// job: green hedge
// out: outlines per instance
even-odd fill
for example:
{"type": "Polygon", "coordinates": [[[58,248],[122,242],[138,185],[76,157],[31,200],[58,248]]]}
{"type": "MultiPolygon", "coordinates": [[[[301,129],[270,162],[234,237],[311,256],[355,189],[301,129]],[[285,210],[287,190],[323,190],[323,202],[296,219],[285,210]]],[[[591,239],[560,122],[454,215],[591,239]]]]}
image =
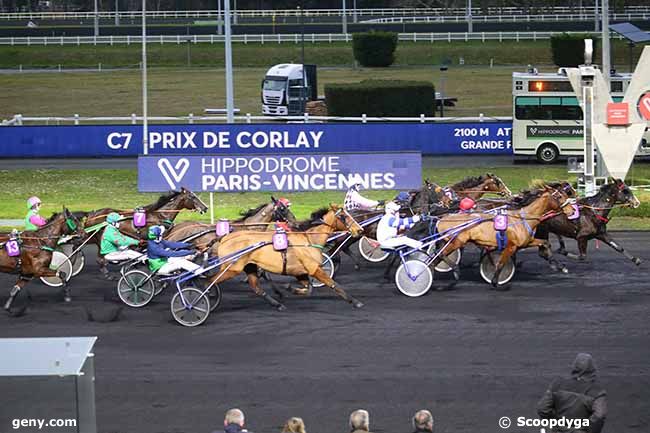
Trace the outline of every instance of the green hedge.
{"type": "Polygon", "coordinates": [[[329,84],[325,86],[326,101],[329,115],[345,117],[358,116],[365,114],[372,117],[413,117],[422,114],[433,117],[435,105],[434,94],[435,89],[432,83],[421,81],[380,80],[365,80],[359,83],[329,84]]]}
{"type": "Polygon", "coordinates": [[[353,50],[354,58],[358,61],[360,65],[368,67],[386,67],[392,65],[395,60],[395,52],[397,45],[398,37],[397,33],[391,32],[368,32],[364,33],[353,33],[353,50]]]}
{"type": "Polygon", "coordinates": [[[551,43],[552,57],[555,64],[560,67],[576,67],[584,63],[584,39],[593,38],[594,51],[592,63],[596,64],[598,57],[598,39],[596,39],[589,34],[570,34],[565,33],[551,37],[551,43]]]}

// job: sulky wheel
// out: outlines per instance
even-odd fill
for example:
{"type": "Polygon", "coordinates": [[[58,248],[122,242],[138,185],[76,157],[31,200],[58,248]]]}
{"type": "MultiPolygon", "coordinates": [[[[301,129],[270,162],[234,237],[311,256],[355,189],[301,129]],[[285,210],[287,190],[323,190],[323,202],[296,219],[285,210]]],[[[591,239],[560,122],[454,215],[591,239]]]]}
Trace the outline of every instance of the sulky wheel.
{"type": "MultiPolygon", "coordinates": [[[[321,265],[321,269],[331,278],[333,278],[335,273],[335,266],[330,256],[324,253],[322,255],[323,260],[321,265]]],[[[323,287],[325,284],[316,279],[310,277],[309,279],[312,287],[316,288],[323,287]]]]}
{"type": "Polygon", "coordinates": [[[396,286],[401,293],[409,297],[418,297],[427,293],[431,288],[433,281],[433,273],[430,267],[421,261],[412,259],[401,263],[396,272],[395,277],[396,286]]]}
{"type": "MultiPolygon", "coordinates": [[[[70,261],[66,255],[62,252],[58,251],[54,251],[52,254],[52,258],[50,264],[50,269],[60,271],[64,273],[66,277],[66,282],[69,281],[72,275],[72,265],[70,261]]],[[[52,277],[40,277],[40,280],[45,284],[51,287],[59,287],[63,286],[63,282],[57,275],[52,277]]]]}
{"type": "Polygon", "coordinates": [[[60,246],[61,251],[69,257],[71,261],[72,265],[72,276],[76,276],[81,273],[84,268],[85,264],[85,256],[83,250],[78,251],[75,255],[71,256],[75,249],[74,245],[70,244],[65,244],[60,246]]]}
{"type": "Polygon", "coordinates": [[[363,236],[358,243],[360,253],[367,261],[375,263],[381,262],[388,258],[389,253],[381,249],[379,242],[373,239],[363,236]]]}
{"type": "MultiPolygon", "coordinates": [[[[495,273],[496,265],[501,256],[501,252],[496,250],[483,254],[480,263],[480,274],[484,281],[490,284],[495,273]]],[[[499,285],[503,285],[508,283],[514,277],[516,269],[516,263],[513,255],[511,256],[503,268],[499,276],[499,285]]]]}
{"type": "MultiPolygon", "coordinates": [[[[461,249],[458,249],[446,256],[447,262],[457,265],[459,264],[462,258],[462,253],[461,249]]],[[[446,261],[442,260],[435,266],[435,272],[446,273],[452,271],[452,268],[448,265],[446,261]]],[[[432,256],[434,256],[437,250],[437,245],[433,244],[429,247],[428,253],[432,256]]]]}
{"type": "Polygon", "coordinates": [[[175,320],[180,324],[187,327],[192,327],[200,325],[206,320],[210,313],[210,302],[207,295],[194,287],[188,286],[175,293],[171,301],[171,313],[175,320]]]}
{"type": "Polygon", "coordinates": [[[131,307],[137,308],[145,306],[153,299],[155,291],[155,284],[153,279],[145,272],[133,269],[127,272],[119,279],[117,286],[118,297],[127,305],[131,307]]]}

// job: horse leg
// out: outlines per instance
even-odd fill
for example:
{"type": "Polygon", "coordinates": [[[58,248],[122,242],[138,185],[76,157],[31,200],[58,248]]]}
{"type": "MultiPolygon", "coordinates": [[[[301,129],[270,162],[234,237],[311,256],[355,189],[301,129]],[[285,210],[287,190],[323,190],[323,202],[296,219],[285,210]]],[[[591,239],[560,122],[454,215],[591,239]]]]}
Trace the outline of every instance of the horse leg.
{"type": "Polygon", "coordinates": [[[578,247],[579,251],[578,260],[582,261],[586,260],[587,251],[588,243],[588,239],[582,237],[577,239],[578,247]]]}
{"type": "Polygon", "coordinates": [[[98,252],[97,260],[96,260],[99,267],[99,269],[102,275],[106,280],[111,281],[115,280],[116,278],[110,275],[108,268],[108,263],[106,259],[98,252]]]}
{"type": "Polygon", "coordinates": [[[349,247],[353,244],[345,242],[347,243],[342,247],[341,252],[346,254],[354,263],[354,269],[358,271],[359,270],[361,265],[357,258],[352,253],[349,247]]]}
{"type": "Polygon", "coordinates": [[[351,296],[346,293],[341,287],[337,285],[335,281],[328,276],[319,266],[315,272],[310,275],[315,278],[330,288],[338,295],[343,299],[349,303],[355,308],[359,308],[363,307],[363,303],[351,296]]]}
{"type": "Polygon", "coordinates": [[[249,285],[256,295],[262,297],[266,301],[272,306],[276,308],[278,311],[282,311],[286,310],[286,307],[278,301],[266,293],[259,285],[259,279],[256,268],[254,272],[250,272],[249,268],[247,273],[248,281],[249,285]]]}
{"type": "Polygon", "coordinates": [[[26,306],[18,312],[12,312],[11,309],[12,304],[15,298],[18,294],[25,286],[29,280],[24,279],[20,276],[16,283],[11,290],[9,297],[4,306],[4,309],[12,315],[16,317],[22,315],[25,311],[27,307],[26,306]]]}
{"type": "Polygon", "coordinates": [[[391,271],[398,259],[398,253],[393,253],[395,254],[391,254],[391,258],[386,267],[384,272],[383,277],[386,280],[390,280],[390,275],[391,271]]]}
{"type": "Polygon", "coordinates": [[[538,247],[538,253],[540,257],[541,257],[549,263],[550,267],[553,271],[559,271],[563,273],[568,273],[568,268],[564,264],[553,258],[553,254],[551,244],[547,240],[541,241],[540,239],[541,243],[538,247]]]}
{"type": "Polygon", "coordinates": [[[634,264],[638,266],[642,263],[641,259],[633,256],[623,248],[623,247],[619,245],[610,237],[608,233],[602,233],[596,236],[597,239],[602,241],[612,248],[616,251],[624,255],[627,259],[631,260],[634,264]]]}
{"type": "Polygon", "coordinates": [[[492,279],[491,284],[494,290],[508,290],[508,286],[503,286],[499,284],[499,280],[500,274],[502,270],[509,258],[513,255],[517,248],[515,244],[509,243],[506,247],[502,252],[498,262],[497,263],[495,269],[495,273],[492,279]]]}
{"type": "Polygon", "coordinates": [[[559,246],[559,247],[556,252],[563,255],[568,256],[569,254],[567,250],[566,251],[566,246],[564,240],[561,235],[556,235],[558,240],[559,246]]]}

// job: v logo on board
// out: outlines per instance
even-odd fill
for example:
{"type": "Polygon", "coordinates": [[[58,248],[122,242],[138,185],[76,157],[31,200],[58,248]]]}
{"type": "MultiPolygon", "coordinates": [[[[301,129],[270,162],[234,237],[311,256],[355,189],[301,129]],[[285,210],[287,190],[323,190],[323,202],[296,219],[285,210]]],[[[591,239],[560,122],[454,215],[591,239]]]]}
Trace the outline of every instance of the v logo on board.
{"type": "Polygon", "coordinates": [[[158,168],[172,190],[176,190],[190,167],[190,161],[186,158],[180,158],[173,166],[169,159],[165,158],[160,158],[157,163],[158,168]]]}

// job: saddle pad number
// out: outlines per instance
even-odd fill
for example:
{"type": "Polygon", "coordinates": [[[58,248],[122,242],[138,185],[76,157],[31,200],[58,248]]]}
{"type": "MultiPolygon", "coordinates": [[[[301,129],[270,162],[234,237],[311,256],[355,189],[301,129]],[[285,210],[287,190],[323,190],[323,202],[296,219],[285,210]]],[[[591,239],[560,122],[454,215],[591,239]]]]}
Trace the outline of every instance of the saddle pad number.
{"type": "Polygon", "coordinates": [[[144,212],[135,212],[133,216],[133,222],[134,226],[139,228],[141,227],[145,227],[146,225],[146,213],[144,212]]]}
{"type": "Polygon", "coordinates": [[[216,227],[216,232],[217,236],[224,236],[230,232],[230,227],[229,220],[225,219],[221,219],[217,222],[216,227]]]}
{"type": "Polygon", "coordinates": [[[7,254],[11,257],[15,257],[20,255],[20,248],[18,243],[17,240],[13,239],[11,240],[10,240],[5,243],[5,247],[7,254]]]}
{"type": "Polygon", "coordinates": [[[284,232],[277,232],[273,234],[273,246],[274,250],[279,251],[283,251],[287,249],[288,247],[288,238],[286,233],[284,232]]]}
{"type": "Polygon", "coordinates": [[[502,231],[507,229],[508,227],[508,216],[505,214],[499,214],[495,216],[494,221],[494,229],[498,231],[502,231]]]}

